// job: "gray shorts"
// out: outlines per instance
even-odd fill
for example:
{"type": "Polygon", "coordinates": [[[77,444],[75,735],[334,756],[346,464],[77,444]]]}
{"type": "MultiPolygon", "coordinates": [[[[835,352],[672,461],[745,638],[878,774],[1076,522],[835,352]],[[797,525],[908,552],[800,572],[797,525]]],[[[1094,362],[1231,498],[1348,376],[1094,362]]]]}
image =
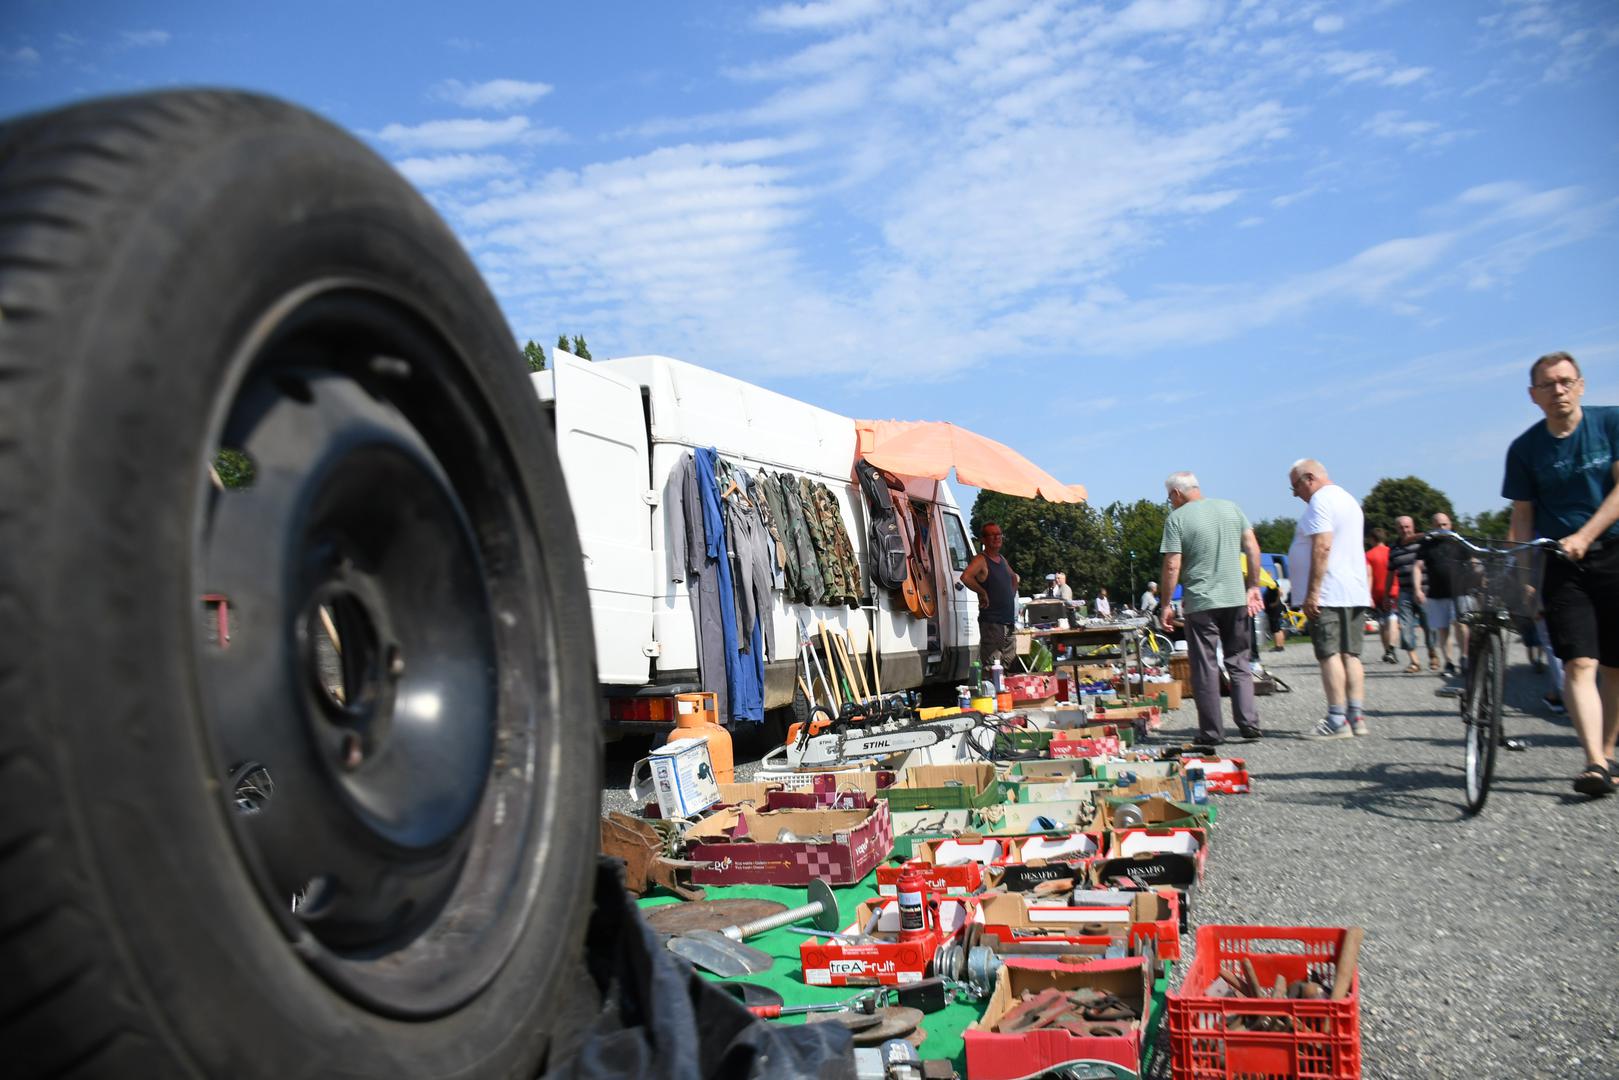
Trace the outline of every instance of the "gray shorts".
{"type": "Polygon", "coordinates": [[[1364,641],[1366,612],[1364,607],[1322,607],[1319,617],[1310,623],[1308,629],[1317,660],[1325,660],[1340,654],[1359,656],[1364,641]]]}
{"type": "Polygon", "coordinates": [[[990,667],[996,658],[1000,659],[1005,670],[1009,673],[1014,670],[1015,654],[1014,626],[1007,624],[991,622],[980,619],[979,623],[980,639],[980,659],[984,677],[988,677],[990,667]]]}

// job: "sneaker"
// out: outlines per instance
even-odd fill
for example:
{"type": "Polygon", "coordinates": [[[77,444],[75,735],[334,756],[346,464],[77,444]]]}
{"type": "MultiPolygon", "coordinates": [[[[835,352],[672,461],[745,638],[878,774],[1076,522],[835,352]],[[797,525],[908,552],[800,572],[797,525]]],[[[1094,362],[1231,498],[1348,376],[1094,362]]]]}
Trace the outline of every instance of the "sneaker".
{"type": "Polygon", "coordinates": [[[1352,738],[1354,734],[1347,723],[1334,725],[1330,716],[1323,719],[1308,733],[1309,737],[1321,739],[1336,738],[1352,738]]]}
{"type": "Polygon", "coordinates": [[[1364,717],[1355,717],[1348,720],[1348,724],[1354,736],[1367,736],[1369,733],[1368,725],[1364,717]]]}
{"type": "Polygon", "coordinates": [[[1386,649],[1382,657],[1382,662],[1387,663],[1396,663],[1398,662],[1396,654],[1393,649],[1386,649]]]}
{"type": "Polygon", "coordinates": [[[1566,714],[1566,708],[1560,696],[1555,694],[1547,694],[1541,699],[1551,712],[1557,715],[1561,715],[1566,714]]]}
{"type": "Polygon", "coordinates": [[[1458,670],[1454,663],[1448,662],[1444,666],[1443,674],[1447,677],[1453,677],[1458,675],[1458,670]]]}

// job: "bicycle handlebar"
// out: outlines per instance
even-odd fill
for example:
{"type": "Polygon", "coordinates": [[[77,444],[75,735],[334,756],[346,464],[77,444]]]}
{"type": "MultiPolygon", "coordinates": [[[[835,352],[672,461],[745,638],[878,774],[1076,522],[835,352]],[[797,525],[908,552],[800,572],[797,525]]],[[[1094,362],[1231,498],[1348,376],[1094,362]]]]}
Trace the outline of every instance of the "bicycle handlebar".
{"type": "MultiPolygon", "coordinates": [[[[1510,541],[1485,541],[1518,550],[1539,549],[1552,551],[1561,557],[1567,558],[1560,541],[1547,538],[1539,538],[1528,542],[1510,541]]],[[[1455,533],[1438,533],[1431,535],[1435,538],[1457,542],[1472,552],[1483,555],[1496,555],[1509,553],[1505,548],[1480,546],[1467,538],[1455,533]]]]}

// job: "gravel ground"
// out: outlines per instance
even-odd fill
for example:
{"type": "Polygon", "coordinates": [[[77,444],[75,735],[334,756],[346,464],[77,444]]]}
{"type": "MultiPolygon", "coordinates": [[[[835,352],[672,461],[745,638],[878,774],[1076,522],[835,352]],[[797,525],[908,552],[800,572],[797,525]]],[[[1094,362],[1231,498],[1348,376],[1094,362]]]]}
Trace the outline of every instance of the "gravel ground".
{"type": "MultiPolygon", "coordinates": [[[[1248,760],[1255,790],[1246,796],[1219,796],[1221,810],[1206,878],[1192,915],[1196,923],[1363,925],[1368,938],[1361,956],[1363,1075],[1368,1078],[1615,1078],[1619,1067],[1619,797],[1587,801],[1569,787],[1581,759],[1571,727],[1539,703],[1546,686],[1513,646],[1507,684],[1506,732],[1529,741],[1527,752],[1500,754],[1488,804],[1475,820],[1463,816],[1461,728],[1454,700],[1434,696],[1441,678],[1375,662],[1380,650],[1368,641],[1368,738],[1316,742],[1303,736],[1324,713],[1324,700],[1308,642],[1263,658],[1295,691],[1259,699],[1263,741],[1227,747],[1248,760]]],[[[622,787],[646,744],[629,742],[610,753],[604,809],[630,809],[622,787]]],[[[1196,730],[1190,702],[1167,720],[1162,738],[1180,742],[1196,730]]]]}

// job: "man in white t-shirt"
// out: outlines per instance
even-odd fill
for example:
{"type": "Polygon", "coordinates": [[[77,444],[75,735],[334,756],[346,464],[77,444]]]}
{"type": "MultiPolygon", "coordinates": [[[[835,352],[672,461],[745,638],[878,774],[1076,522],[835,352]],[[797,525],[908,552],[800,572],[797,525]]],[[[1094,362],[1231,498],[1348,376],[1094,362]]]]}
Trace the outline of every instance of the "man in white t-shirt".
{"type": "Polygon", "coordinates": [[[1323,738],[1341,738],[1368,734],[1363,714],[1364,672],[1359,656],[1364,636],[1365,613],[1372,603],[1363,549],[1364,517],[1359,503],[1344,489],[1332,483],[1325,467],[1318,460],[1304,459],[1293,464],[1288,477],[1293,494],[1308,504],[1305,514],[1299,519],[1288,557],[1293,603],[1301,606],[1309,622],[1309,630],[1327,698],[1328,714],[1310,734],[1323,738]]]}

